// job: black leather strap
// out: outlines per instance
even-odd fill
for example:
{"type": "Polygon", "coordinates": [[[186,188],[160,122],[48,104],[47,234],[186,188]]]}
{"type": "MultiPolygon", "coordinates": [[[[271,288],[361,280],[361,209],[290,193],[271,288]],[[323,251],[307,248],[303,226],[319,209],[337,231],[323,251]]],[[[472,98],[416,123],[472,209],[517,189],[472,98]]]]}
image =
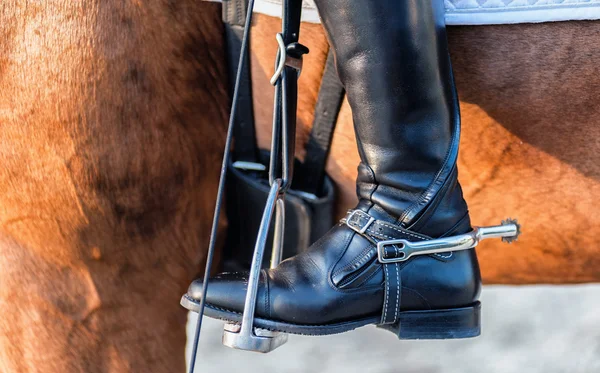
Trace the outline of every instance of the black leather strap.
{"type": "Polygon", "coordinates": [[[332,49],[330,49],[328,54],[315,109],[315,114],[312,128],[306,148],[306,155],[303,167],[303,174],[297,186],[303,191],[317,195],[321,195],[324,182],[326,161],[329,155],[334,132],[340,110],[345,94],[344,88],[340,81],[336,71],[332,49]]]}
{"type": "MultiPolygon", "coordinates": [[[[380,241],[403,238],[410,239],[412,232],[408,232],[404,229],[383,221],[377,220],[360,210],[351,210],[342,221],[349,227],[369,240],[375,245],[380,241]]],[[[382,314],[380,324],[393,324],[397,322],[399,317],[401,301],[401,288],[402,290],[400,267],[399,263],[390,263],[388,264],[382,264],[384,275],[384,283],[385,289],[382,314]]],[[[394,250],[399,250],[394,246],[389,246],[394,250]]]]}
{"type": "Polygon", "coordinates": [[[400,314],[401,296],[401,291],[402,287],[401,282],[400,265],[396,262],[391,264],[383,264],[385,283],[384,304],[380,324],[393,324],[397,322],[400,314]]]}
{"type": "MultiPolygon", "coordinates": [[[[381,241],[403,239],[409,241],[422,241],[431,239],[432,238],[418,233],[409,231],[399,226],[380,220],[375,219],[368,214],[360,210],[351,210],[342,221],[344,223],[353,230],[365,237],[375,245],[381,241]]],[[[402,286],[401,281],[401,268],[400,263],[382,263],[385,279],[385,287],[384,304],[382,312],[381,324],[393,324],[397,322],[399,316],[401,301],[402,286]]],[[[384,255],[385,259],[400,258],[403,254],[400,249],[394,245],[390,245],[385,248],[384,255]]],[[[437,254],[432,254],[442,259],[446,257],[437,254]]]]}
{"type": "MultiPolygon", "coordinates": [[[[249,57],[247,52],[244,56],[245,60],[240,83],[237,111],[233,130],[235,142],[233,152],[234,161],[256,162],[258,158],[257,147],[255,133],[252,100],[252,92],[249,57]]],[[[223,0],[222,5],[222,18],[224,23],[226,42],[228,77],[231,77],[229,84],[230,93],[232,93],[234,88],[235,80],[240,53],[245,21],[247,13],[248,0],[223,0]]]]}
{"type": "MultiPolygon", "coordinates": [[[[315,110],[315,117],[306,150],[306,157],[300,175],[293,187],[304,192],[321,195],[323,190],[326,163],[329,153],[334,130],[345,93],[335,69],[332,51],[328,55],[315,110]]],[[[235,142],[233,153],[234,161],[258,162],[258,152],[254,122],[251,79],[249,57],[246,53],[239,90],[238,111],[233,129],[235,142]]],[[[222,17],[224,22],[227,47],[227,61],[229,76],[235,76],[240,53],[244,23],[247,12],[248,0],[223,0],[222,17]]],[[[288,46],[298,42],[301,16],[301,0],[284,0],[283,29],[283,40],[288,46]]],[[[297,75],[295,69],[286,67],[288,77],[287,81],[288,133],[293,134],[296,129],[297,87],[297,75]]],[[[287,150],[293,155],[295,143],[291,135],[287,150]]],[[[278,103],[276,111],[280,112],[282,104],[278,103]]],[[[228,86],[233,91],[233,78],[228,86]]],[[[293,164],[288,165],[292,171],[293,164]]],[[[293,49],[287,52],[293,54],[293,49]]]]}
{"type": "MultiPolygon", "coordinates": [[[[383,221],[374,219],[368,214],[360,210],[350,210],[347,215],[342,221],[352,229],[362,234],[374,243],[381,241],[402,239],[413,242],[418,241],[431,240],[432,237],[411,231],[396,225],[383,221]]],[[[402,258],[402,254],[391,245],[385,248],[383,258],[388,259],[402,258]]],[[[450,251],[449,253],[427,254],[441,260],[446,260],[451,258],[452,254],[450,251]]]]}
{"type": "Polygon", "coordinates": [[[344,221],[350,228],[362,234],[363,233],[374,238],[378,241],[389,240],[404,239],[410,241],[421,241],[431,239],[431,237],[410,231],[400,226],[389,223],[381,220],[377,220],[373,218],[368,214],[360,210],[351,210],[347,215],[344,221]]]}
{"type": "MultiPolygon", "coordinates": [[[[329,153],[336,123],[345,93],[336,71],[332,51],[328,55],[315,110],[315,116],[306,149],[306,158],[294,185],[295,189],[316,195],[322,195],[325,175],[325,166],[329,153]]],[[[239,89],[238,110],[233,128],[235,143],[233,154],[234,161],[257,162],[259,158],[254,123],[251,79],[249,57],[247,53],[239,89]]],[[[227,61],[229,76],[235,76],[240,53],[243,30],[247,10],[248,0],[224,0],[222,11],[227,47],[227,61]]],[[[284,0],[283,29],[282,33],[285,44],[293,47],[298,42],[301,16],[301,0],[284,0]]],[[[296,129],[297,91],[297,71],[291,67],[285,67],[288,79],[286,81],[287,99],[287,112],[288,134],[294,134],[296,129]]],[[[295,144],[293,136],[289,136],[288,151],[293,155],[295,144]]],[[[280,117],[282,103],[278,103],[276,109],[276,118],[280,117]]],[[[295,51],[292,47],[287,51],[292,57],[295,51]]],[[[288,166],[291,172],[294,164],[289,162],[288,166]]],[[[229,88],[233,91],[233,78],[229,88]]],[[[280,153],[276,155],[277,159],[281,157],[280,153]]]]}
{"type": "MultiPolygon", "coordinates": [[[[282,91],[285,90],[287,96],[285,102],[286,107],[287,135],[287,151],[291,156],[287,157],[287,165],[276,164],[273,168],[280,169],[287,167],[289,178],[293,177],[295,146],[297,107],[298,83],[299,72],[296,68],[286,65],[284,68],[285,79],[283,84],[278,84],[276,91],[276,97],[280,98],[275,104],[274,117],[274,121],[281,121],[283,110],[283,95],[282,91]]],[[[298,43],[299,37],[301,18],[302,4],[302,0],[283,0],[282,29],[282,36],[286,49],[287,54],[292,58],[301,59],[303,54],[308,53],[306,48],[298,43]]],[[[271,157],[277,161],[284,158],[281,153],[282,150],[280,146],[275,154],[271,154],[271,157]]]]}

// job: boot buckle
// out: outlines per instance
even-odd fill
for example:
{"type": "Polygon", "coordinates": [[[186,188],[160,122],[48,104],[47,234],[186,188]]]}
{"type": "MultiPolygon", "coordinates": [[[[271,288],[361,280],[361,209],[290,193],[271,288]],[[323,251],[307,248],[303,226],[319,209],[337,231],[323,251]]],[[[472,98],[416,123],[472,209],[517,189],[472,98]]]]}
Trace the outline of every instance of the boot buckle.
{"type": "Polygon", "coordinates": [[[412,242],[405,239],[401,239],[381,241],[377,242],[377,252],[379,262],[384,264],[389,263],[393,263],[404,262],[413,256],[422,255],[445,253],[473,248],[478,245],[481,240],[489,238],[502,238],[503,241],[509,243],[516,240],[520,234],[520,226],[516,220],[506,219],[501,225],[485,227],[476,227],[469,233],[453,236],[416,242],[412,242]],[[389,246],[394,246],[393,250],[386,250],[389,246]]]}
{"type": "Polygon", "coordinates": [[[375,222],[375,218],[371,217],[371,216],[366,214],[359,210],[353,210],[347,217],[345,220],[346,225],[351,229],[360,234],[363,235],[371,225],[375,222]],[[361,226],[360,221],[360,214],[369,216],[369,218],[365,224],[361,226]],[[358,219],[352,219],[356,216],[359,217],[358,219]],[[354,224],[359,224],[357,225],[354,224]]]}
{"type": "Polygon", "coordinates": [[[309,49],[297,42],[286,45],[282,33],[275,34],[278,45],[278,53],[276,63],[276,69],[273,76],[270,78],[270,83],[275,86],[282,75],[283,70],[286,66],[294,68],[298,72],[298,76],[302,69],[303,62],[302,55],[307,54],[309,49]]]}

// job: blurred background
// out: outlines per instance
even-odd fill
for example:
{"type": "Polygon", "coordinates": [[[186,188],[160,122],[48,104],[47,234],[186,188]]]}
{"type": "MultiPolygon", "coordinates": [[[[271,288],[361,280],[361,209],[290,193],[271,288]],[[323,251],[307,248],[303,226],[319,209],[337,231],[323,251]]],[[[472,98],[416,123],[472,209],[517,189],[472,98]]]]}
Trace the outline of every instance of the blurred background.
{"type": "MultiPolygon", "coordinates": [[[[400,341],[391,333],[369,326],[345,334],[321,337],[311,337],[290,335],[287,343],[268,355],[231,349],[220,344],[223,322],[208,318],[204,320],[196,368],[196,372],[281,372],[408,373],[501,373],[600,373],[600,285],[573,285],[569,286],[486,286],[482,294],[482,336],[473,339],[430,341],[400,341]]],[[[188,320],[188,343],[186,352],[188,362],[197,314],[190,312],[188,320]]]]}

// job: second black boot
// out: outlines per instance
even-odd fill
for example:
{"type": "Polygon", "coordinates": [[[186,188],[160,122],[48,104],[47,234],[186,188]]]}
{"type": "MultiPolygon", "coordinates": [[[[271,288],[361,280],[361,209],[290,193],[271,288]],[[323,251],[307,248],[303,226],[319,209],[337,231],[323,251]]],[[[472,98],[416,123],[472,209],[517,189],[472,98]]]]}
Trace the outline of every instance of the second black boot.
{"type": "MultiPolygon", "coordinates": [[[[409,256],[402,244],[376,244],[400,239],[415,242],[456,235],[471,231],[469,215],[457,178],[456,164],[459,144],[460,119],[445,31],[443,0],[315,0],[336,58],[336,65],[352,109],[361,163],[357,183],[358,205],[337,225],[305,252],[282,262],[278,268],[261,271],[254,322],[256,327],[282,332],[315,335],[339,333],[368,324],[376,324],[397,333],[400,338],[461,338],[479,335],[480,305],[478,301],[481,285],[479,267],[474,249],[443,253],[409,256]]],[[[248,273],[223,273],[213,278],[208,285],[205,315],[236,322],[241,320],[248,280],[248,273]]],[[[197,279],[181,301],[189,310],[197,310],[203,284],[197,279]]]]}

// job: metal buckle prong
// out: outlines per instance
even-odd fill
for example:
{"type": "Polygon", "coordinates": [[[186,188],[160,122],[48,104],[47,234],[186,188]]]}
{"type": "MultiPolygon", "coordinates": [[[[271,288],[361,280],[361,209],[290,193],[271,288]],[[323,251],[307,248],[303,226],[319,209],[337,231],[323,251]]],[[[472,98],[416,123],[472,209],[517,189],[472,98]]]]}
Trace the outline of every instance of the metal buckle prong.
{"type": "Polygon", "coordinates": [[[373,217],[369,216],[369,218],[366,224],[360,228],[360,229],[351,225],[350,223],[355,214],[357,214],[361,212],[360,210],[353,210],[346,220],[346,225],[352,229],[353,230],[360,234],[364,234],[371,225],[375,220],[373,217]]]}
{"type": "Polygon", "coordinates": [[[377,243],[377,251],[379,263],[394,263],[406,261],[413,256],[422,255],[444,253],[469,249],[475,247],[481,240],[489,238],[502,238],[507,242],[513,241],[520,235],[520,227],[516,220],[507,219],[502,225],[487,227],[476,227],[469,233],[453,236],[417,242],[413,242],[403,239],[381,241],[377,243]],[[385,258],[385,247],[395,245],[401,251],[402,255],[394,258],[385,258]]]}
{"type": "Polygon", "coordinates": [[[270,80],[271,85],[276,85],[283,72],[285,66],[292,67],[300,74],[303,64],[302,54],[308,53],[308,49],[299,43],[293,43],[286,46],[282,33],[278,33],[276,36],[276,40],[278,44],[278,52],[275,71],[270,80]],[[292,52],[296,51],[299,56],[293,56],[288,53],[288,47],[292,48],[292,52]]]}
{"type": "Polygon", "coordinates": [[[278,44],[279,49],[278,50],[278,59],[276,68],[273,76],[271,77],[270,82],[273,86],[276,84],[280,77],[286,64],[287,55],[287,51],[285,43],[283,39],[283,35],[279,32],[276,36],[276,40],[278,44]]]}

